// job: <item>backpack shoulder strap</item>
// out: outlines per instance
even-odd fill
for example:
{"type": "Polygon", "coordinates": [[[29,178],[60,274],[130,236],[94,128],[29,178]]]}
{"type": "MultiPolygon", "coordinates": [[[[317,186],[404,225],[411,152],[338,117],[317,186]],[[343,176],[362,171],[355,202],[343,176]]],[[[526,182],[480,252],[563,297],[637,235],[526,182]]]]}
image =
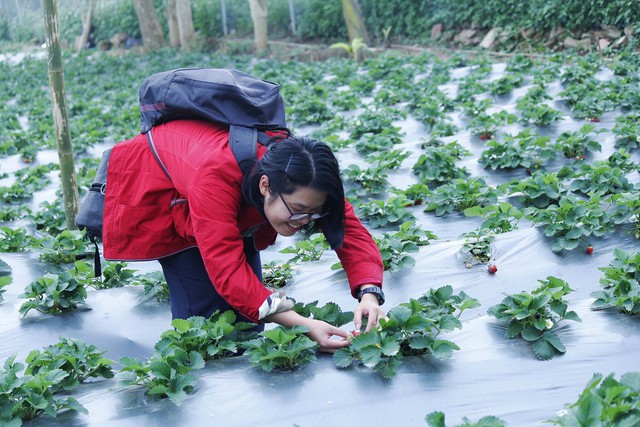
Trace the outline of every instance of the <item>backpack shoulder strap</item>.
{"type": "Polygon", "coordinates": [[[160,167],[161,167],[163,171],[171,182],[172,182],[171,176],[170,175],[166,167],[160,158],[155,147],[155,145],[153,141],[152,131],[150,128],[146,134],[146,135],[147,140],[152,153],[160,167]]]}
{"type": "Polygon", "coordinates": [[[257,150],[256,146],[256,142],[258,139],[258,129],[241,126],[231,125],[229,132],[229,143],[235,158],[243,174],[251,167],[252,163],[251,161],[255,159],[257,150]]]}

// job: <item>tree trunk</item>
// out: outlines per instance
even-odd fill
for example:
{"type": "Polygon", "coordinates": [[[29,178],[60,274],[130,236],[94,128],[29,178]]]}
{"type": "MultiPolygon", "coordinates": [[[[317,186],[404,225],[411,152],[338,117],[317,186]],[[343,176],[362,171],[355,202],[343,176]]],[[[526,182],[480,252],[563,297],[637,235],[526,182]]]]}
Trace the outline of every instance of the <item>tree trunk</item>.
{"type": "Polygon", "coordinates": [[[220,0],[221,2],[222,25],[223,32],[223,36],[227,38],[228,33],[227,18],[226,5],[225,0],[220,0]]]}
{"type": "Polygon", "coordinates": [[[352,44],[355,39],[360,38],[362,42],[368,45],[371,43],[366,29],[358,1],[359,0],[341,0],[342,4],[343,13],[348,30],[350,43],[351,42],[352,44]]]}
{"type": "Polygon", "coordinates": [[[76,47],[78,51],[79,51],[87,47],[88,42],[92,27],[93,16],[95,8],[95,0],[89,0],[89,7],[86,15],[83,21],[82,33],[77,43],[76,47]]]}
{"type": "Polygon", "coordinates": [[[177,0],[177,14],[180,37],[180,45],[183,50],[190,51],[195,38],[192,14],[190,0],[177,0]]]}
{"type": "Polygon", "coordinates": [[[61,171],[61,182],[67,230],[77,230],[74,220],[78,209],[78,194],[77,185],[67,109],[59,30],[56,0],[44,0],[43,5],[45,38],[48,52],[48,71],[50,92],[52,100],[52,108],[56,141],[61,171]]]}
{"type": "Polygon", "coordinates": [[[137,16],[139,21],[143,45],[146,51],[154,50],[164,45],[165,41],[163,33],[157,17],[156,11],[152,0],[133,0],[137,16]]]}
{"type": "Polygon", "coordinates": [[[254,37],[256,53],[258,55],[262,55],[266,53],[268,48],[267,42],[268,42],[267,22],[268,14],[268,0],[249,0],[251,15],[254,27],[254,37]]]}
{"type": "Polygon", "coordinates": [[[165,16],[167,20],[168,25],[170,46],[175,48],[180,45],[180,35],[179,30],[177,13],[176,6],[176,0],[168,0],[167,5],[165,11],[165,16]]]}
{"type": "Polygon", "coordinates": [[[294,0],[289,0],[290,19],[291,23],[291,30],[293,35],[295,36],[297,32],[296,22],[295,17],[294,0]]]}

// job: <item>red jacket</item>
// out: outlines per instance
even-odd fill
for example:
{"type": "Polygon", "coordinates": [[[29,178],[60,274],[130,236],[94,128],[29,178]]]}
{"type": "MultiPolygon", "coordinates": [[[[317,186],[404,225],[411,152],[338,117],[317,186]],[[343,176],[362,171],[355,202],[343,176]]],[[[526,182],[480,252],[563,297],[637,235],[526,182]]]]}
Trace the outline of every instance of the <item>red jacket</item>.
{"type": "MultiPolygon", "coordinates": [[[[261,283],[245,260],[241,232],[256,227],[254,234],[257,249],[262,250],[275,242],[277,233],[256,209],[243,207],[241,192],[242,175],[228,143],[228,129],[214,123],[194,120],[177,120],[153,128],[154,144],[172,179],[168,179],[152,154],[145,135],[141,134],[132,139],[120,142],[113,147],[108,167],[103,226],[103,245],[105,260],[137,261],[158,259],[197,245],[201,252],[209,277],[220,295],[242,314],[253,321],[259,321],[258,309],[272,292],[261,283]]],[[[352,206],[345,199],[345,239],[342,247],[336,251],[348,278],[352,295],[356,297],[360,284],[382,284],[382,260],[375,242],[355,214],[352,206]]],[[[258,159],[263,156],[266,148],[258,143],[258,159]]]]}

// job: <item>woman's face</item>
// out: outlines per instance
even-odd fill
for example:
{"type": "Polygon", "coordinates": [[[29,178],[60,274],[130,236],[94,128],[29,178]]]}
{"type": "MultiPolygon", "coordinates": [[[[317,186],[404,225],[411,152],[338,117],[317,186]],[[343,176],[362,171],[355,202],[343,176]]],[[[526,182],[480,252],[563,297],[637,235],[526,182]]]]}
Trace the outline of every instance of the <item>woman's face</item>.
{"type": "Polygon", "coordinates": [[[308,216],[300,220],[290,220],[291,214],[306,213],[322,213],[327,198],[327,194],[307,187],[298,187],[292,194],[280,194],[270,191],[269,182],[267,176],[263,175],[260,181],[260,191],[264,198],[264,210],[266,218],[277,233],[283,236],[291,236],[297,232],[301,227],[309,223],[310,219],[308,216]]]}

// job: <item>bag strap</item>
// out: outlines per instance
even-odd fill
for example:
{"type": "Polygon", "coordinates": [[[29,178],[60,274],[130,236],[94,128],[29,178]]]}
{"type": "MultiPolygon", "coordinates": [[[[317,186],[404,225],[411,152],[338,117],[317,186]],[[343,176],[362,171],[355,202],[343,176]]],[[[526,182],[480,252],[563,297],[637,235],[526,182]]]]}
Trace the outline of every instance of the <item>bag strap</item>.
{"type": "Polygon", "coordinates": [[[146,133],[147,140],[153,155],[155,158],[157,162],[170,181],[172,182],[171,176],[170,175],[166,167],[160,158],[155,147],[155,145],[153,141],[152,133],[152,129],[148,129],[150,130],[146,133]]]}
{"type": "MultiPolygon", "coordinates": [[[[255,159],[257,150],[256,141],[263,145],[268,145],[270,138],[266,133],[256,131],[258,129],[241,126],[231,125],[229,131],[229,143],[235,158],[243,174],[252,166],[252,163],[247,161],[255,159]]],[[[172,182],[171,177],[166,167],[159,156],[154,143],[152,133],[152,128],[145,134],[152,153],[157,162],[167,177],[172,182]]]]}

